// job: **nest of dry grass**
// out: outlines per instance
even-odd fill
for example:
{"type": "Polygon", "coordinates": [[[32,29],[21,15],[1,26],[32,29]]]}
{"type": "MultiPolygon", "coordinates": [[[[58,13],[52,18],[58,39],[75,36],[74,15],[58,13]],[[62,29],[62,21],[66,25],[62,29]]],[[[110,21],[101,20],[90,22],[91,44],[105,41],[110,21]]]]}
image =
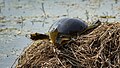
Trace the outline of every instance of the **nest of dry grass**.
{"type": "Polygon", "coordinates": [[[56,48],[47,40],[40,40],[36,41],[31,45],[27,48],[26,49],[23,54],[19,57],[18,61],[18,65],[17,63],[16,68],[51,68],[107,68],[105,67],[112,68],[119,68],[120,66],[120,23],[114,23],[109,24],[103,24],[99,26],[99,27],[95,29],[91,32],[85,35],[78,36],[75,40],[70,41],[69,43],[65,45],[60,47],[61,48],[56,48]]]}

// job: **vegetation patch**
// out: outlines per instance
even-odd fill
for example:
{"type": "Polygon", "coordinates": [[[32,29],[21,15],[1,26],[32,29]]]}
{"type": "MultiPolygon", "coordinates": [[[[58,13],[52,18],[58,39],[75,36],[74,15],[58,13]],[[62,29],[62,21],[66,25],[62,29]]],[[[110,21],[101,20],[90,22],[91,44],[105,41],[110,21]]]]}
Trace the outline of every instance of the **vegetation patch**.
{"type": "Polygon", "coordinates": [[[120,23],[114,23],[106,24],[104,23],[95,29],[91,32],[84,35],[77,36],[77,38],[71,41],[71,40],[65,45],[59,45],[62,47],[58,48],[57,48],[48,41],[50,40],[40,40],[34,41],[31,45],[26,48],[22,55],[18,58],[16,68],[47,68],[45,67],[50,68],[108,68],[106,67],[113,68],[119,68],[120,66],[120,23]]]}

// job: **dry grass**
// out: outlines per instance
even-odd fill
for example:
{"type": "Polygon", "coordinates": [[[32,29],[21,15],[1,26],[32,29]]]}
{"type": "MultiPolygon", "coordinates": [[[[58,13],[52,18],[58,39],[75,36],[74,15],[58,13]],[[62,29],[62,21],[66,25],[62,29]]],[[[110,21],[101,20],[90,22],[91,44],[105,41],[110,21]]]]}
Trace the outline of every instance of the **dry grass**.
{"type": "Polygon", "coordinates": [[[97,28],[92,31],[92,32],[85,35],[78,36],[77,39],[71,41],[67,44],[59,48],[55,48],[48,40],[40,40],[36,41],[25,50],[23,54],[22,54],[18,60],[18,65],[17,63],[16,68],[51,68],[108,68],[119,68],[120,66],[120,23],[114,23],[109,24],[103,24],[101,25],[97,28]]]}

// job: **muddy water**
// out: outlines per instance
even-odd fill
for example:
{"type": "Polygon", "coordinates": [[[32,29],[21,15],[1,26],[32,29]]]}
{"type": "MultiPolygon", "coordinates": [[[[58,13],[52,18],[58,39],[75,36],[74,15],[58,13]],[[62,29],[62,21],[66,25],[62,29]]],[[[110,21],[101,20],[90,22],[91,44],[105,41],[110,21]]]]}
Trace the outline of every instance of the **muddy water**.
{"type": "Polygon", "coordinates": [[[95,21],[99,19],[103,22],[119,22],[120,20],[120,1],[118,0],[0,0],[0,66],[1,66],[0,68],[10,68],[13,63],[17,57],[18,57],[25,47],[27,47],[32,41],[25,35],[36,32],[45,33],[47,32],[51,24],[60,18],[64,18],[68,17],[73,18],[79,18],[87,22],[91,22],[95,21]]]}

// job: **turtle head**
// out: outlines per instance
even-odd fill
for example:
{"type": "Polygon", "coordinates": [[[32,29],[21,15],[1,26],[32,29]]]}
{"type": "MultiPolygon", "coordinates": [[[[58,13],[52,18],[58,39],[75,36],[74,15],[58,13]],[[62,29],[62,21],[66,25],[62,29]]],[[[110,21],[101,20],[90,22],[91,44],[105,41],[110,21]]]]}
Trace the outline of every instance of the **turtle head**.
{"type": "Polygon", "coordinates": [[[35,40],[40,40],[49,39],[49,36],[45,34],[37,33],[32,33],[34,34],[30,34],[30,39],[35,40]]]}

